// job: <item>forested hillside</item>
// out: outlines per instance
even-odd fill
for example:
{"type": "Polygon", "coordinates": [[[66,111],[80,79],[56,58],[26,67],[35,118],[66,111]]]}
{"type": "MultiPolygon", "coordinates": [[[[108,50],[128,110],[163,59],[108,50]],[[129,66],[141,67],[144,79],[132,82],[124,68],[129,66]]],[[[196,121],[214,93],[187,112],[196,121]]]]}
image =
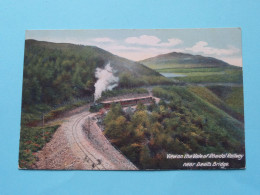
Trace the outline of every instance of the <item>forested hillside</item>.
{"type": "Polygon", "coordinates": [[[24,69],[23,92],[23,108],[29,105],[40,104],[57,105],[74,98],[91,97],[95,90],[94,85],[97,79],[95,77],[95,69],[104,67],[109,61],[116,76],[119,76],[119,87],[134,87],[148,84],[165,83],[169,83],[170,81],[156,72],[140,64],[114,55],[99,48],[92,46],[86,46],[61,43],[53,43],[30,40],[26,40],[25,47],[24,69]]]}
{"type": "Polygon", "coordinates": [[[59,125],[50,125],[39,126],[42,122],[43,116],[46,123],[49,119],[54,119],[61,114],[67,111],[93,101],[95,86],[97,79],[95,75],[97,68],[104,68],[108,62],[113,69],[113,73],[118,79],[117,91],[112,92],[115,94],[124,92],[135,92],[134,87],[157,84],[170,84],[174,82],[162,76],[158,73],[141,64],[119,57],[99,48],[92,46],[87,46],[64,43],[54,43],[32,40],[25,40],[25,46],[23,84],[22,106],[21,125],[20,149],[19,166],[22,168],[31,168],[35,166],[36,158],[35,153],[43,147],[52,137],[59,125]]]}
{"type": "MultiPolygon", "coordinates": [[[[119,104],[114,104],[109,112],[106,116],[104,121],[106,129],[105,134],[110,138],[111,142],[115,145],[133,162],[141,169],[183,169],[182,165],[185,160],[172,161],[166,158],[168,153],[181,154],[186,154],[203,153],[201,154],[214,153],[218,154],[225,153],[244,153],[244,135],[243,124],[226,113],[222,110],[201,98],[186,88],[174,86],[175,87],[156,87],[152,90],[154,95],[163,99],[157,104],[146,106],[139,104],[134,112],[129,111],[124,112],[119,104]]],[[[233,159],[227,160],[232,168],[243,167],[245,162],[244,158],[239,161],[233,159]]],[[[195,159],[190,162],[197,162],[199,159],[195,159]]],[[[216,160],[221,162],[221,159],[216,160]]]]}

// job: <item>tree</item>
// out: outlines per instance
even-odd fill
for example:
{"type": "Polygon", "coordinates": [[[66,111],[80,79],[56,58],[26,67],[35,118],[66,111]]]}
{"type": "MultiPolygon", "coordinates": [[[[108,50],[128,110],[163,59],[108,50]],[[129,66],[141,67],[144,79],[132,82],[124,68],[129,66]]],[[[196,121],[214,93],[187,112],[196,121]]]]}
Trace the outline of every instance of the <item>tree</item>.
{"type": "Polygon", "coordinates": [[[149,125],[149,119],[147,114],[146,111],[142,111],[142,110],[140,111],[136,111],[133,116],[131,122],[132,122],[134,127],[137,127],[139,125],[143,125],[141,126],[148,127],[149,125]]]}
{"type": "Polygon", "coordinates": [[[146,107],[145,106],[142,102],[138,102],[136,109],[136,110],[140,111],[144,111],[146,107]]]}
{"type": "Polygon", "coordinates": [[[140,154],[140,163],[142,166],[142,168],[147,169],[145,168],[150,168],[150,160],[151,160],[149,147],[147,145],[143,145],[145,146],[142,146],[140,154]]]}

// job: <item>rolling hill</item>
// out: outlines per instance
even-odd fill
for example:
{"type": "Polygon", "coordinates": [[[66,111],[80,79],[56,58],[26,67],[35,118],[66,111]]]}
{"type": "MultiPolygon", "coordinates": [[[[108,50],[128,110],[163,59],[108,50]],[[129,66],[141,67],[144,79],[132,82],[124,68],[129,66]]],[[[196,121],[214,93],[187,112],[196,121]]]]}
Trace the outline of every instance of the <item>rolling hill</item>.
{"type": "Polygon", "coordinates": [[[243,80],[242,79],[242,68],[237,66],[231,65],[221,60],[214,58],[210,57],[206,57],[199,55],[194,55],[182,53],[173,52],[166,54],[160,55],[140,61],[140,62],[148,67],[153,69],[159,72],[164,75],[171,75],[172,72],[172,77],[176,77],[175,80],[191,83],[237,83],[242,84],[243,80]]]}
{"type": "Polygon", "coordinates": [[[197,68],[201,67],[205,68],[207,67],[211,68],[214,67],[233,68],[235,67],[221,60],[219,60],[215,58],[210,57],[206,57],[199,55],[194,55],[183,53],[173,52],[171,53],[165,54],[150,58],[140,61],[140,63],[142,63],[149,67],[154,68],[152,69],[171,68],[197,68]]]}

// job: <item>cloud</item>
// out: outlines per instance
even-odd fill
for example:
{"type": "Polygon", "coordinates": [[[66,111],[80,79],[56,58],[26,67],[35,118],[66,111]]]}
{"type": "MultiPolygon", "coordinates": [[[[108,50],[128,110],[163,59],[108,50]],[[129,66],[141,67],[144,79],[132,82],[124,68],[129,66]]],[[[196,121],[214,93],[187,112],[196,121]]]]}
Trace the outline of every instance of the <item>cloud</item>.
{"type": "Polygon", "coordinates": [[[161,42],[161,39],[157,38],[159,37],[146,35],[142,35],[138,37],[129,37],[125,39],[125,42],[129,44],[145,45],[152,46],[162,46],[166,47],[175,46],[181,44],[183,41],[179,39],[174,38],[168,39],[168,42],[161,42]]]}
{"type": "Polygon", "coordinates": [[[239,52],[240,50],[234,47],[230,46],[226,49],[221,49],[217,48],[209,47],[207,42],[203,41],[198,41],[193,47],[184,49],[187,51],[190,51],[196,53],[201,53],[207,55],[215,55],[219,56],[224,55],[233,55],[239,52]]]}
{"type": "Polygon", "coordinates": [[[161,46],[167,46],[165,47],[175,46],[183,43],[183,41],[179,39],[171,38],[173,39],[168,39],[168,42],[159,44],[161,46]]]}
{"type": "Polygon", "coordinates": [[[146,45],[154,45],[158,44],[159,41],[160,43],[160,39],[155,36],[142,35],[139,37],[129,37],[125,39],[125,42],[129,44],[133,44],[146,45]]]}
{"type": "Polygon", "coordinates": [[[103,43],[109,43],[116,42],[114,40],[107,37],[103,37],[101,38],[97,38],[93,39],[94,42],[103,43]]]}
{"type": "Polygon", "coordinates": [[[172,52],[172,50],[168,48],[164,48],[152,47],[145,48],[136,46],[132,46],[120,45],[117,44],[113,45],[96,45],[116,55],[132,60],[137,61],[152,57],[162,54],[168,53],[172,52]]]}

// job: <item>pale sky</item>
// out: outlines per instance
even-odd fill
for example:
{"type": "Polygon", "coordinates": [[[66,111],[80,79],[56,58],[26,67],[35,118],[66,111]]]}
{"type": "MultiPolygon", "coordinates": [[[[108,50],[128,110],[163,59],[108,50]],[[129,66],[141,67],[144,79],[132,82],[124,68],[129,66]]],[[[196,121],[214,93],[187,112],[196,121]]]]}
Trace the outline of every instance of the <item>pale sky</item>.
{"type": "Polygon", "coordinates": [[[42,41],[46,41],[58,43],[69,43],[85,45],[93,45],[101,48],[119,56],[135,61],[137,61],[163,54],[174,52],[180,52],[217,58],[236,66],[242,66],[241,32],[241,28],[216,28],[214,29],[153,29],[149,30],[143,29],[104,30],[30,30],[26,31],[26,39],[33,39],[42,41]]]}

